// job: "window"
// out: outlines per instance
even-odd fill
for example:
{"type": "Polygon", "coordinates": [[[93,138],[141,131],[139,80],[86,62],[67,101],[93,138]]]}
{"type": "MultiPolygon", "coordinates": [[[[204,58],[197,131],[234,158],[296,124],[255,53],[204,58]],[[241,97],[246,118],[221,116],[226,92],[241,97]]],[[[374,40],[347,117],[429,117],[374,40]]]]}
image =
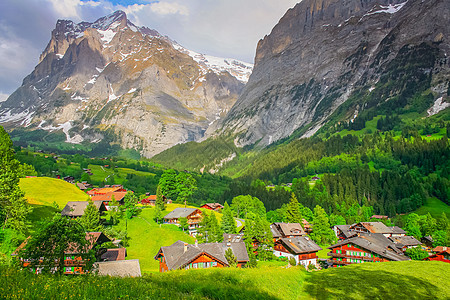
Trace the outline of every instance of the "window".
{"type": "Polygon", "coordinates": [[[217,262],[213,261],[215,262],[212,262],[212,266],[215,267],[217,266],[217,262]]]}
{"type": "Polygon", "coordinates": [[[197,263],[194,263],[193,266],[194,269],[197,269],[197,263]]]}

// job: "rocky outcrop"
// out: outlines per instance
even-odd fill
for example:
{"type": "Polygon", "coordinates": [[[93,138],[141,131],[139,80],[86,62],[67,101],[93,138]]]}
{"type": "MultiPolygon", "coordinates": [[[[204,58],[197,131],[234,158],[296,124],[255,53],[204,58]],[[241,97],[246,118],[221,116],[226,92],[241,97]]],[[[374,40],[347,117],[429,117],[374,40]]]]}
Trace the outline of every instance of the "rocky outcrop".
{"type": "Polygon", "coordinates": [[[417,77],[431,76],[430,86],[448,85],[449,75],[449,21],[450,2],[443,0],[415,1],[396,0],[303,0],[285,14],[269,35],[258,43],[254,69],[249,81],[240,97],[227,116],[216,128],[219,133],[233,133],[237,147],[254,144],[264,146],[291,135],[295,132],[300,136],[310,136],[323,126],[337,109],[351,97],[353,102],[341,107],[344,117],[338,121],[351,121],[363,110],[388,100],[398,92],[409,88],[400,81],[398,91],[391,87],[388,94],[381,92],[380,80],[387,76],[398,77],[404,75],[400,66],[411,64],[414,72],[410,79],[412,84],[417,77]],[[378,102],[365,103],[361,100],[370,93],[379,93],[378,102]]]}
{"type": "Polygon", "coordinates": [[[66,143],[99,142],[106,132],[113,133],[114,141],[122,147],[135,149],[145,156],[150,157],[176,144],[201,139],[209,126],[218,118],[223,118],[237,99],[252,69],[252,65],[233,60],[208,57],[188,50],[153,30],[136,26],[129,21],[124,12],[118,11],[111,15],[101,18],[93,23],[84,22],[76,24],[71,21],[59,20],[52,32],[52,38],[40,57],[40,61],[32,73],[25,78],[22,85],[0,107],[0,124],[12,128],[20,126],[33,130],[63,131],[67,135],[66,143]]]}

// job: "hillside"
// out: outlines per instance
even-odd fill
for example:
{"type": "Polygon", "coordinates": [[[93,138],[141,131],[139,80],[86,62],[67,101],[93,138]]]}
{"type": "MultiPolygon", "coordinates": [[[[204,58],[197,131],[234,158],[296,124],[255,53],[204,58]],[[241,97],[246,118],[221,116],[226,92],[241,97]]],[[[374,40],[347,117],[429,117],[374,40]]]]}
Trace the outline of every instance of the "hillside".
{"type": "Polygon", "coordinates": [[[31,274],[2,268],[0,274],[0,294],[7,298],[36,299],[58,298],[65,299],[154,299],[159,298],[184,299],[352,299],[448,299],[450,295],[447,275],[450,271],[450,265],[442,262],[392,262],[388,263],[355,265],[309,273],[298,268],[266,267],[254,269],[204,269],[184,271],[174,271],[162,274],[145,275],[141,278],[122,278],[86,277],[82,276],[70,277],[35,276],[31,274]]]}
{"type": "Polygon", "coordinates": [[[42,205],[51,206],[55,201],[61,209],[64,207],[68,201],[85,201],[90,197],[80,190],[74,185],[59,179],[44,177],[36,177],[34,178],[21,178],[19,186],[25,192],[25,196],[30,204],[35,205],[42,205]]]}

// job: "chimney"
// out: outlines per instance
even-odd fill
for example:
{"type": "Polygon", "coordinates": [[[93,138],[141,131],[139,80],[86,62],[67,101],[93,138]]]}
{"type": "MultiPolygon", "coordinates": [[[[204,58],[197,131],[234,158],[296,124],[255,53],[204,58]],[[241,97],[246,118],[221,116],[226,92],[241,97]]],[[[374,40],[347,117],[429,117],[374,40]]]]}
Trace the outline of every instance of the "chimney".
{"type": "Polygon", "coordinates": [[[198,242],[196,238],[195,243],[195,247],[199,248],[198,247],[198,242]]]}
{"type": "Polygon", "coordinates": [[[183,253],[184,253],[188,250],[187,249],[188,244],[186,243],[184,243],[184,249],[183,253]]]}
{"type": "Polygon", "coordinates": [[[230,247],[231,245],[231,243],[229,242],[227,242],[227,246],[230,247]]]}

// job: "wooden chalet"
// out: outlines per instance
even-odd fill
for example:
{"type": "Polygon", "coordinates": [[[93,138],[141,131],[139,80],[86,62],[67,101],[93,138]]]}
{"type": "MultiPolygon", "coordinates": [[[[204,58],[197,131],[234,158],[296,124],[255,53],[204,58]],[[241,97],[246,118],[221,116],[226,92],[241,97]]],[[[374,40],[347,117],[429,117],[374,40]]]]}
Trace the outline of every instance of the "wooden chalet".
{"type": "Polygon", "coordinates": [[[440,252],[435,253],[435,254],[423,259],[423,260],[428,261],[440,261],[448,263],[450,263],[450,248],[448,247],[443,247],[446,248],[446,249],[440,252]]]}
{"type": "Polygon", "coordinates": [[[122,187],[124,186],[120,185],[115,185],[111,186],[106,186],[102,188],[95,188],[87,192],[87,194],[91,196],[108,194],[114,192],[127,192],[127,190],[122,187]]]}
{"type": "MultiPolygon", "coordinates": [[[[155,206],[156,204],[157,195],[147,195],[147,197],[143,199],[139,202],[140,204],[145,205],[155,206]]],[[[162,196],[163,200],[166,204],[172,203],[172,200],[167,199],[165,196],[162,196]]]]}
{"type": "Polygon", "coordinates": [[[120,191],[116,192],[112,192],[105,194],[97,194],[91,197],[92,200],[95,201],[102,201],[107,207],[112,201],[112,199],[114,195],[114,199],[120,204],[118,205],[123,205],[124,203],[124,199],[125,195],[129,192],[125,191],[120,191]]]}
{"type": "Polygon", "coordinates": [[[357,235],[357,232],[355,231],[350,231],[350,227],[353,225],[336,225],[332,228],[337,238],[340,240],[348,239],[349,238],[357,235]]]}
{"type": "Polygon", "coordinates": [[[337,267],[350,264],[370,262],[401,261],[410,260],[409,257],[405,256],[401,250],[390,240],[381,233],[359,233],[359,235],[339,242],[327,248],[331,250],[328,254],[331,258],[334,267],[337,267]]]}
{"type": "Polygon", "coordinates": [[[179,225],[179,219],[182,218],[186,218],[189,226],[189,229],[191,233],[195,231],[199,227],[199,223],[200,223],[203,217],[202,216],[202,212],[200,209],[194,208],[187,208],[179,207],[174,210],[166,215],[165,217],[164,215],[164,223],[167,224],[174,224],[179,225]]]}
{"type": "Polygon", "coordinates": [[[160,262],[160,272],[165,272],[180,269],[192,269],[211,268],[230,267],[229,263],[225,256],[226,249],[231,249],[234,255],[237,259],[238,266],[240,267],[244,266],[248,263],[249,259],[245,245],[243,242],[231,243],[210,243],[190,245],[182,241],[178,241],[170,246],[161,247],[154,259],[160,262]]]}
{"type": "Polygon", "coordinates": [[[374,215],[370,217],[372,218],[371,219],[385,220],[389,219],[389,217],[385,215],[374,215]]]}
{"type": "MultiPolygon", "coordinates": [[[[77,274],[84,274],[83,265],[84,267],[85,263],[79,255],[81,250],[77,250],[74,246],[73,249],[65,251],[64,258],[64,274],[68,275],[77,274]]],[[[103,243],[111,241],[108,237],[101,232],[86,232],[86,239],[89,243],[87,249],[87,250],[96,249],[96,260],[100,260],[102,255],[107,252],[107,249],[100,247],[103,243]]],[[[30,237],[29,237],[16,249],[12,255],[15,256],[19,254],[21,250],[25,247],[30,237]]],[[[26,258],[21,258],[22,262],[22,266],[25,268],[30,265],[26,258]]],[[[40,273],[39,268],[34,272],[40,273]]]]}
{"type": "Polygon", "coordinates": [[[312,226],[306,219],[302,219],[302,225],[304,230],[306,234],[310,234],[313,230],[312,231],[312,226]]]}
{"type": "MultiPolygon", "coordinates": [[[[64,216],[72,218],[78,218],[82,216],[89,203],[89,201],[69,201],[66,205],[61,212],[61,215],[64,216]]],[[[93,201],[93,203],[97,208],[101,216],[105,211],[107,211],[105,204],[101,201],[93,201]]]]}
{"type": "Polygon", "coordinates": [[[314,242],[314,241],[307,236],[298,236],[300,237],[286,238],[282,238],[276,241],[274,245],[273,254],[278,257],[294,258],[297,265],[302,265],[307,268],[309,264],[317,265],[317,252],[323,249],[314,242]]]}
{"type": "Polygon", "coordinates": [[[397,247],[399,249],[403,251],[403,252],[407,250],[407,249],[414,248],[422,244],[422,243],[412,236],[398,236],[394,237],[389,237],[389,240],[393,242],[397,247]]]}
{"type": "Polygon", "coordinates": [[[101,255],[100,260],[101,261],[112,261],[125,260],[125,259],[127,255],[126,248],[113,248],[111,249],[106,249],[106,251],[101,255]]]}
{"type": "Polygon", "coordinates": [[[203,205],[199,208],[211,210],[219,212],[225,207],[219,203],[207,203],[203,205]]]}
{"type": "Polygon", "coordinates": [[[360,222],[350,226],[349,231],[354,231],[358,233],[380,233],[387,237],[405,236],[406,232],[404,230],[397,226],[388,227],[384,223],[380,222],[360,222]]]}
{"type": "Polygon", "coordinates": [[[274,242],[282,238],[291,238],[305,236],[306,234],[303,228],[300,224],[301,223],[272,223],[270,226],[271,231],[273,236],[274,242]]]}
{"type": "Polygon", "coordinates": [[[428,247],[429,248],[433,248],[433,240],[431,236],[429,235],[427,236],[425,236],[421,238],[421,243],[428,247]]]}
{"type": "Polygon", "coordinates": [[[80,190],[84,191],[88,189],[85,185],[86,184],[80,183],[76,183],[76,185],[80,190]]]}

